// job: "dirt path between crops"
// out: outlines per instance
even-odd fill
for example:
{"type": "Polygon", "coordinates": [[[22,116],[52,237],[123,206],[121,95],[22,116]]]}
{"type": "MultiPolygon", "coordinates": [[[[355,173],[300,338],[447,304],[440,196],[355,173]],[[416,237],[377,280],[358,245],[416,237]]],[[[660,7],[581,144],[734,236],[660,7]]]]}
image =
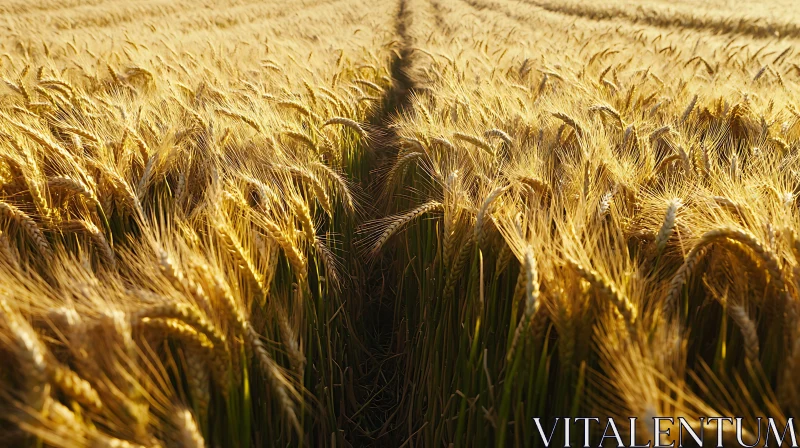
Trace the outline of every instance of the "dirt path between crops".
{"type": "MultiPolygon", "coordinates": [[[[406,433],[400,425],[404,420],[400,414],[407,391],[403,374],[406,360],[404,344],[397,339],[397,316],[402,305],[396,302],[397,273],[403,271],[396,266],[395,249],[388,247],[375,260],[363,255],[361,282],[357,287],[363,301],[361,311],[353,321],[356,335],[366,351],[359,358],[359,365],[355,366],[351,386],[357,407],[348,410],[349,433],[344,436],[354,446],[367,446],[379,443],[388,446],[398,446],[404,442],[406,433]]],[[[372,117],[369,129],[372,152],[370,176],[362,186],[365,190],[370,210],[366,219],[375,219],[386,215],[386,205],[381,200],[383,185],[381,181],[385,166],[393,161],[399,148],[399,139],[391,124],[409,105],[414,86],[408,72],[412,50],[407,28],[409,18],[406,0],[399,0],[395,29],[399,44],[391,65],[392,90],[388,92],[379,111],[372,117]]]]}

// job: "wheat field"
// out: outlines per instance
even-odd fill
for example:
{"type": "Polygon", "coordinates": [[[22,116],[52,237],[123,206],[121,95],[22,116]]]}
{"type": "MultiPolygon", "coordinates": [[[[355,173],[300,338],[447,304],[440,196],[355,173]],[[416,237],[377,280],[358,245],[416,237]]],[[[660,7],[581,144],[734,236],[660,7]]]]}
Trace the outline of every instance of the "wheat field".
{"type": "MultiPolygon", "coordinates": [[[[634,441],[670,443],[647,423],[657,417],[740,416],[746,429],[710,431],[714,446],[735,446],[736,437],[762,447],[760,416],[787,426],[800,412],[800,57],[800,16],[791,0],[728,0],[404,0],[359,2],[354,0],[9,0],[0,4],[0,414],[0,445],[28,447],[473,446],[544,446],[533,420],[588,416],[639,422],[619,429],[634,441]]],[[[603,424],[591,430],[593,444],[602,443],[603,424]]]]}

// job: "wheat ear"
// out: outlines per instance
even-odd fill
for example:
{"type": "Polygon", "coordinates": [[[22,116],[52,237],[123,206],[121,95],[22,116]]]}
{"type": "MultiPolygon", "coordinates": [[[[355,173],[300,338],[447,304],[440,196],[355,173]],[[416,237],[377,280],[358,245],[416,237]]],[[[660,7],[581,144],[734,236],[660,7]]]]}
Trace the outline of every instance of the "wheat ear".
{"type": "Polygon", "coordinates": [[[94,143],[98,143],[101,141],[99,137],[94,134],[90,132],[77,127],[75,127],[63,124],[59,124],[58,128],[64,131],[84,138],[94,143]]]}
{"type": "Polygon", "coordinates": [[[11,247],[9,239],[6,233],[0,230],[0,254],[10,265],[16,269],[20,269],[20,264],[19,259],[17,254],[15,254],[11,247]]]}
{"type": "Polygon", "coordinates": [[[513,359],[513,355],[520,336],[530,325],[540,306],[539,298],[540,292],[540,288],[538,270],[536,260],[532,248],[528,247],[524,255],[523,264],[525,279],[525,305],[523,317],[517,327],[510,347],[507,356],[509,362],[513,359]]]}
{"type": "Polygon", "coordinates": [[[48,257],[52,256],[52,251],[48,242],[38,225],[26,214],[16,207],[6,202],[0,201],[0,214],[8,219],[17,223],[28,235],[43,255],[48,257]]]}
{"type": "Polygon", "coordinates": [[[154,319],[144,318],[140,324],[149,329],[159,331],[168,337],[172,337],[183,345],[186,364],[186,370],[185,374],[190,393],[200,416],[207,415],[210,398],[208,368],[210,364],[215,383],[223,391],[223,395],[227,395],[227,365],[224,360],[216,357],[217,353],[213,344],[205,335],[196,331],[193,327],[174,319],[154,319]]]}
{"type": "Polygon", "coordinates": [[[693,271],[699,259],[705,252],[706,247],[713,243],[723,240],[729,239],[743,244],[756,254],[765,264],[768,272],[776,287],[781,294],[785,294],[785,284],[782,272],[776,255],[762,244],[758,240],[752,233],[740,229],[728,227],[724,227],[705,232],[688,254],[684,262],[673,277],[670,283],[664,304],[665,310],[669,311],[680,294],[683,285],[693,271]]]}
{"type": "Polygon", "coordinates": [[[0,298],[0,328],[6,327],[8,330],[7,335],[0,334],[0,346],[7,342],[16,357],[24,374],[25,382],[24,390],[20,391],[24,396],[25,404],[37,410],[41,410],[49,393],[49,379],[47,359],[48,353],[46,348],[30,325],[17,314],[13,312],[5,301],[0,298]],[[7,337],[11,341],[4,341],[7,337]]]}
{"type": "Polygon", "coordinates": [[[286,167],[287,170],[298,177],[307,181],[311,184],[312,190],[314,191],[315,197],[323,209],[327,213],[329,217],[333,217],[333,210],[329,195],[322,183],[313,172],[296,167],[286,167]]]}
{"type": "Polygon", "coordinates": [[[636,320],[636,310],[634,304],[609,280],[593,269],[585,267],[576,260],[568,257],[567,261],[578,274],[586,280],[599,292],[604,296],[612,301],[623,318],[624,318],[629,330],[633,333],[636,320]]]}
{"type": "Polygon", "coordinates": [[[608,105],[601,104],[590,107],[589,111],[596,112],[601,112],[606,114],[610,116],[616,120],[620,126],[620,127],[624,127],[624,124],[620,114],[617,110],[612,107],[608,105]]]}
{"type": "Polygon", "coordinates": [[[390,218],[389,224],[383,232],[378,237],[376,241],[372,246],[371,252],[376,255],[388,240],[392,236],[402,229],[406,225],[418,217],[426,213],[436,211],[441,211],[444,205],[439,202],[435,201],[430,201],[406,213],[390,218]]]}
{"type": "Polygon", "coordinates": [[[477,214],[474,230],[474,239],[478,242],[479,246],[482,245],[484,235],[483,228],[485,222],[486,216],[489,212],[492,205],[500,196],[508,190],[509,186],[498,186],[490,192],[484,200],[477,214]]]}
{"type": "Polygon", "coordinates": [[[270,238],[276,242],[280,246],[291,265],[297,276],[302,279],[306,278],[307,274],[306,261],[304,256],[300,250],[284,233],[277,224],[269,220],[264,220],[264,226],[270,238]]]}
{"type": "Polygon", "coordinates": [[[506,145],[511,146],[513,142],[513,140],[509,134],[499,129],[490,129],[484,133],[484,138],[498,138],[503,141],[506,145]]]}
{"type": "Polygon", "coordinates": [[[76,373],[70,369],[64,366],[52,362],[50,370],[50,376],[52,383],[68,396],[77,402],[87,407],[94,412],[99,412],[104,407],[96,390],[92,387],[90,383],[82,378],[76,373]]]}
{"type": "Polygon", "coordinates": [[[652,143],[660,139],[664,136],[672,132],[672,128],[668,125],[665,125],[653,131],[649,136],[649,141],[652,143]]]}
{"type": "Polygon", "coordinates": [[[756,325],[747,312],[743,305],[728,303],[727,308],[728,314],[740,329],[744,340],[745,352],[746,358],[753,364],[757,363],[759,359],[759,342],[756,325]]]}
{"type": "Polygon", "coordinates": [[[186,275],[184,273],[173,259],[169,255],[167,252],[160,248],[156,248],[159,270],[172,284],[175,289],[180,290],[188,291],[194,299],[196,304],[208,314],[212,308],[210,300],[201,286],[186,275]]]}
{"type": "Polygon", "coordinates": [[[276,103],[279,107],[281,107],[294,110],[301,113],[303,115],[309,117],[313,117],[313,112],[307,107],[302,104],[295,101],[283,100],[276,103]]]}
{"type": "Polygon", "coordinates": [[[458,254],[449,273],[448,273],[443,294],[445,298],[449,298],[454,294],[456,285],[469,260],[475,240],[471,234],[460,249],[458,254]]]}
{"type": "Polygon", "coordinates": [[[302,229],[308,242],[314,241],[316,235],[316,231],[311,213],[305,201],[296,197],[292,197],[290,200],[294,206],[295,214],[301,224],[302,229]]]}
{"type": "Polygon", "coordinates": [[[678,210],[681,205],[681,201],[678,199],[672,199],[668,204],[664,220],[655,240],[657,254],[661,254],[666,246],[669,239],[673,232],[675,225],[678,210]]]}
{"type": "Polygon", "coordinates": [[[579,138],[583,136],[584,132],[582,128],[574,119],[563,113],[559,112],[551,114],[560,120],[565,124],[573,129],[579,138]]]}
{"type": "Polygon", "coordinates": [[[387,185],[391,186],[395,185],[395,182],[399,180],[401,181],[406,172],[408,165],[415,159],[423,157],[425,155],[420,152],[410,152],[397,159],[387,174],[387,185]],[[402,173],[402,175],[398,180],[397,175],[398,171],[402,173]]]}
{"type": "Polygon", "coordinates": [[[266,349],[261,341],[260,337],[251,326],[248,326],[245,336],[250,347],[255,354],[262,371],[265,375],[271,388],[271,392],[275,394],[281,409],[283,413],[298,435],[302,436],[302,427],[297,417],[295,407],[290,395],[297,395],[293,387],[289,381],[281,371],[266,349]]]}
{"type": "Polygon", "coordinates": [[[324,173],[326,177],[330,179],[331,183],[336,186],[336,190],[343,199],[342,200],[344,207],[347,212],[352,213],[355,211],[356,207],[355,201],[349,187],[348,182],[342,174],[322,162],[314,161],[311,165],[317,167],[324,173]]]}
{"type": "Polygon", "coordinates": [[[682,114],[679,122],[681,123],[685,123],[688,118],[691,114],[695,107],[698,100],[698,96],[696,93],[682,114]]]}
{"type": "Polygon", "coordinates": [[[452,153],[456,151],[456,148],[454,144],[448,140],[444,138],[440,137],[433,137],[432,139],[431,137],[431,142],[439,145],[445,148],[452,153]]]}
{"type": "Polygon", "coordinates": [[[353,120],[347,118],[341,117],[334,117],[325,121],[322,127],[335,124],[345,126],[355,131],[362,139],[366,140],[368,136],[366,132],[359,123],[353,120]]]}
{"type": "Polygon", "coordinates": [[[333,252],[328,247],[323,240],[317,237],[314,242],[315,253],[318,259],[322,261],[325,271],[327,283],[335,288],[338,288],[340,280],[340,275],[337,267],[338,263],[337,259],[333,252]]]}
{"type": "Polygon", "coordinates": [[[282,308],[279,308],[277,314],[277,319],[282,341],[287,353],[293,369],[300,375],[302,375],[305,365],[305,357],[303,353],[299,338],[291,327],[285,312],[282,308]]]}
{"type": "Polygon", "coordinates": [[[283,131],[280,135],[286,136],[305,145],[309,148],[315,152],[319,152],[317,146],[311,138],[301,132],[293,131],[283,131]]]}
{"type": "Polygon", "coordinates": [[[231,118],[240,120],[245,123],[251,127],[259,133],[262,133],[262,129],[260,125],[254,120],[243,114],[226,109],[222,108],[217,108],[214,112],[227,116],[231,118]]]}
{"type": "Polygon", "coordinates": [[[139,310],[131,314],[130,318],[133,325],[140,325],[143,319],[174,319],[192,327],[206,336],[212,343],[216,349],[216,347],[226,348],[226,337],[196,309],[190,305],[174,302],[167,303],[150,306],[139,310]]]}
{"type": "Polygon", "coordinates": [[[68,222],[63,224],[63,229],[69,229],[74,225],[76,228],[88,234],[93,244],[98,251],[103,262],[106,267],[112,270],[116,268],[115,254],[107,239],[97,226],[88,221],[82,220],[68,222]]]}
{"type": "Polygon", "coordinates": [[[244,248],[237,236],[228,226],[222,226],[219,233],[224,244],[228,250],[233,256],[240,271],[243,272],[250,282],[257,295],[260,304],[263,305],[266,297],[267,292],[264,283],[264,279],[251,257],[249,251],[244,248]]]}
{"type": "Polygon", "coordinates": [[[453,138],[457,140],[467,142],[492,154],[494,154],[494,150],[491,145],[480,138],[476,136],[471,135],[459,132],[453,133],[453,138]]]}
{"type": "Polygon", "coordinates": [[[178,437],[180,448],[205,448],[206,444],[202,434],[192,413],[187,409],[180,409],[173,414],[174,423],[178,430],[178,437]]]}
{"type": "Polygon", "coordinates": [[[26,135],[37,143],[46,148],[54,153],[59,154],[71,163],[71,165],[79,168],[82,166],[76,158],[59,144],[53,142],[51,139],[40,132],[26,125],[16,121],[1,113],[0,116],[1,116],[18,128],[26,135]]]}

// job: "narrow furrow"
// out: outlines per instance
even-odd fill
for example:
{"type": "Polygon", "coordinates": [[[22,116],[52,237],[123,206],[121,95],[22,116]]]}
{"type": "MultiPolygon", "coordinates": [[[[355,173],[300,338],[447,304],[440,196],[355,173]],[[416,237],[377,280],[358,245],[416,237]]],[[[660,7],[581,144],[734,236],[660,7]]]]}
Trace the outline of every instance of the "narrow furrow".
{"type": "MultiPolygon", "coordinates": [[[[402,304],[396,303],[396,287],[399,283],[402,267],[397,266],[394,250],[385,250],[376,258],[361,253],[359,271],[360,284],[356,286],[362,308],[353,316],[358,340],[364,351],[350,387],[354,393],[356,406],[348,410],[349,432],[348,441],[357,447],[381,442],[395,447],[403,442],[397,430],[406,417],[400,413],[407,386],[404,380],[404,349],[398,338],[397,311],[402,304]]],[[[386,93],[381,106],[370,119],[370,133],[373,138],[371,146],[373,156],[369,163],[369,176],[361,182],[371,208],[366,219],[373,220],[385,216],[388,207],[384,196],[383,173],[396,156],[400,143],[392,124],[409,106],[414,88],[409,72],[413,50],[407,29],[409,18],[408,1],[400,0],[397,7],[395,33],[398,42],[391,65],[392,88],[386,93]]]]}

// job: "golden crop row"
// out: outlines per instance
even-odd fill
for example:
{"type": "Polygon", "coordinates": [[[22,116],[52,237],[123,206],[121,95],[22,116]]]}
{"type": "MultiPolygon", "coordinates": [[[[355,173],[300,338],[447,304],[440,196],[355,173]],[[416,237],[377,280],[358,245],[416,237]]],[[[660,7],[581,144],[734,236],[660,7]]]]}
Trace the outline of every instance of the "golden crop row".
{"type": "MultiPolygon", "coordinates": [[[[743,415],[749,428],[755,428],[755,416],[770,415],[783,422],[800,411],[800,398],[792,371],[800,362],[798,208],[798,75],[793,40],[755,37],[752,28],[730,29],[643,20],[628,2],[601,4],[504,0],[409,0],[414,98],[396,127],[404,143],[387,175],[386,197],[396,214],[374,223],[373,250],[391,250],[394,233],[407,230],[393,248],[397,265],[417,274],[404,279],[398,334],[407,334],[407,382],[416,386],[406,405],[414,411],[410,428],[424,445],[529,446],[539,440],[532,418],[596,415],[619,418],[661,416],[743,415]]],[[[645,426],[638,433],[647,441],[645,426]]]]}
{"type": "Polygon", "coordinates": [[[357,308],[339,292],[352,284],[350,242],[364,205],[359,192],[369,170],[365,122],[377,113],[391,84],[395,14],[392,8],[341,1],[210,2],[182,1],[8,4],[0,47],[4,85],[0,102],[0,252],[0,354],[11,363],[0,374],[0,434],[11,446],[40,442],[56,446],[256,446],[345,441],[339,418],[350,377],[336,364],[355,365],[348,315],[357,308]]]}

